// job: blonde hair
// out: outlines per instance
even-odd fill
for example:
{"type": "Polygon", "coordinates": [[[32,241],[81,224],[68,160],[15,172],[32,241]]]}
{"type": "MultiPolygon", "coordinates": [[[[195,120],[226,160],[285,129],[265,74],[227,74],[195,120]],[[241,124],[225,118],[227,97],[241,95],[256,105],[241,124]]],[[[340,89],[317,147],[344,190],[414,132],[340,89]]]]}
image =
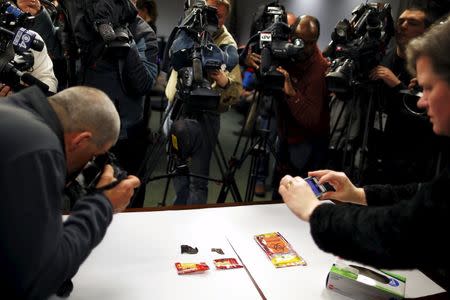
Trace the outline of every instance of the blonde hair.
{"type": "Polygon", "coordinates": [[[230,0],[208,0],[207,2],[213,1],[217,5],[222,5],[226,7],[229,14],[231,10],[231,5],[229,1],[230,0]]]}

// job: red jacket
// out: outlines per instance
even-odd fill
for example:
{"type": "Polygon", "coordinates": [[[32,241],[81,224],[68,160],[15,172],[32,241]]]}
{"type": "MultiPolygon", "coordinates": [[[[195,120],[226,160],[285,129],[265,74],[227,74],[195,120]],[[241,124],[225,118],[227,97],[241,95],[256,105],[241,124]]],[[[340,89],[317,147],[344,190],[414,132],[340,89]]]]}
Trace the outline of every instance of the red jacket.
{"type": "Polygon", "coordinates": [[[329,123],[328,92],[326,87],[325,76],[328,67],[328,63],[317,47],[312,56],[305,62],[286,68],[289,73],[293,85],[296,90],[296,95],[292,97],[285,97],[284,101],[280,101],[278,108],[278,128],[279,134],[282,139],[286,139],[289,144],[301,143],[305,140],[313,138],[327,137],[329,133],[329,123]]]}

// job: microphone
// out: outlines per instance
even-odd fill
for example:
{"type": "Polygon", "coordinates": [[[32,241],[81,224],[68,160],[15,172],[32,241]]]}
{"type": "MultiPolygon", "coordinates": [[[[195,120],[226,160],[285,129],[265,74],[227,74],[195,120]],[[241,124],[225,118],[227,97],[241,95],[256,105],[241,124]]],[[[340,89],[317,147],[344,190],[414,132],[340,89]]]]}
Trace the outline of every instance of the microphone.
{"type": "Polygon", "coordinates": [[[11,31],[5,28],[0,26],[0,31],[9,35],[13,37],[13,43],[14,49],[18,52],[23,52],[29,50],[30,48],[37,51],[42,51],[44,47],[44,42],[36,38],[36,32],[20,27],[14,32],[11,31]]]}
{"type": "Polygon", "coordinates": [[[99,33],[105,42],[105,43],[109,43],[113,41],[116,37],[116,34],[113,28],[110,24],[106,23],[101,23],[97,25],[97,29],[99,33]]]}
{"type": "Polygon", "coordinates": [[[272,65],[271,53],[270,49],[268,47],[264,47],[261,51],[261,62],[260,67],[261,75],[263,75],[269,71],[270,69],[271,63],[272,65]]]}
{"type": "Polygon", "coordinates": [[[16,31],[14,35],[13,44],[17,52],[23,52],[31,48],[32,49],[38,51],[42,51],[44,47],[44,42],[38,39],[36,39],[36,33],[30,30],[21,27],[16,30],[16,31]]]}

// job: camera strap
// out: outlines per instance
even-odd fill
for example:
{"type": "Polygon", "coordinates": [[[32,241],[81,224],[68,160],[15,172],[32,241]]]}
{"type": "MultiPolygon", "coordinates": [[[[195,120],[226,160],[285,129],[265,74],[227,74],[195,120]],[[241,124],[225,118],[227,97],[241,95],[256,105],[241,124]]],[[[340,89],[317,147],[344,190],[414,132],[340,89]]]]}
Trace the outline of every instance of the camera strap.
{"type": "Polygon", "coordinates": [[[118,176],[117,180],[110,183],[101,187],[96,187],[90,188],[88,189],[88,193],[100,193],[104,191],[112,189],[115,187],[123,180],[128,176],[126,172],[123,172],[125,173],[122,173],[118,176]]]}
{"type": "Polygon", "coordinates": [[[301,20],[301,18],[302,17],[298,16],[295,21],[290,27],[291,34],[294,34],[296,29],[298,26],[301,20]]]}

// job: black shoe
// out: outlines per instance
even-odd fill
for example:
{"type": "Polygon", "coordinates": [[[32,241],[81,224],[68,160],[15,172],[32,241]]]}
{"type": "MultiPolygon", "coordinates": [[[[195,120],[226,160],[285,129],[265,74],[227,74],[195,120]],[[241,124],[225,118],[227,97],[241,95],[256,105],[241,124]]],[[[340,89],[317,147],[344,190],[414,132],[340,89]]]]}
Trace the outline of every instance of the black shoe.
{"type": "Polygon", "coordinates": [[[256,183],[254,192],[255,196],[261,197],[265,197],[266,190],[265,188],[265,184],[263,183],[256,183]]]}

